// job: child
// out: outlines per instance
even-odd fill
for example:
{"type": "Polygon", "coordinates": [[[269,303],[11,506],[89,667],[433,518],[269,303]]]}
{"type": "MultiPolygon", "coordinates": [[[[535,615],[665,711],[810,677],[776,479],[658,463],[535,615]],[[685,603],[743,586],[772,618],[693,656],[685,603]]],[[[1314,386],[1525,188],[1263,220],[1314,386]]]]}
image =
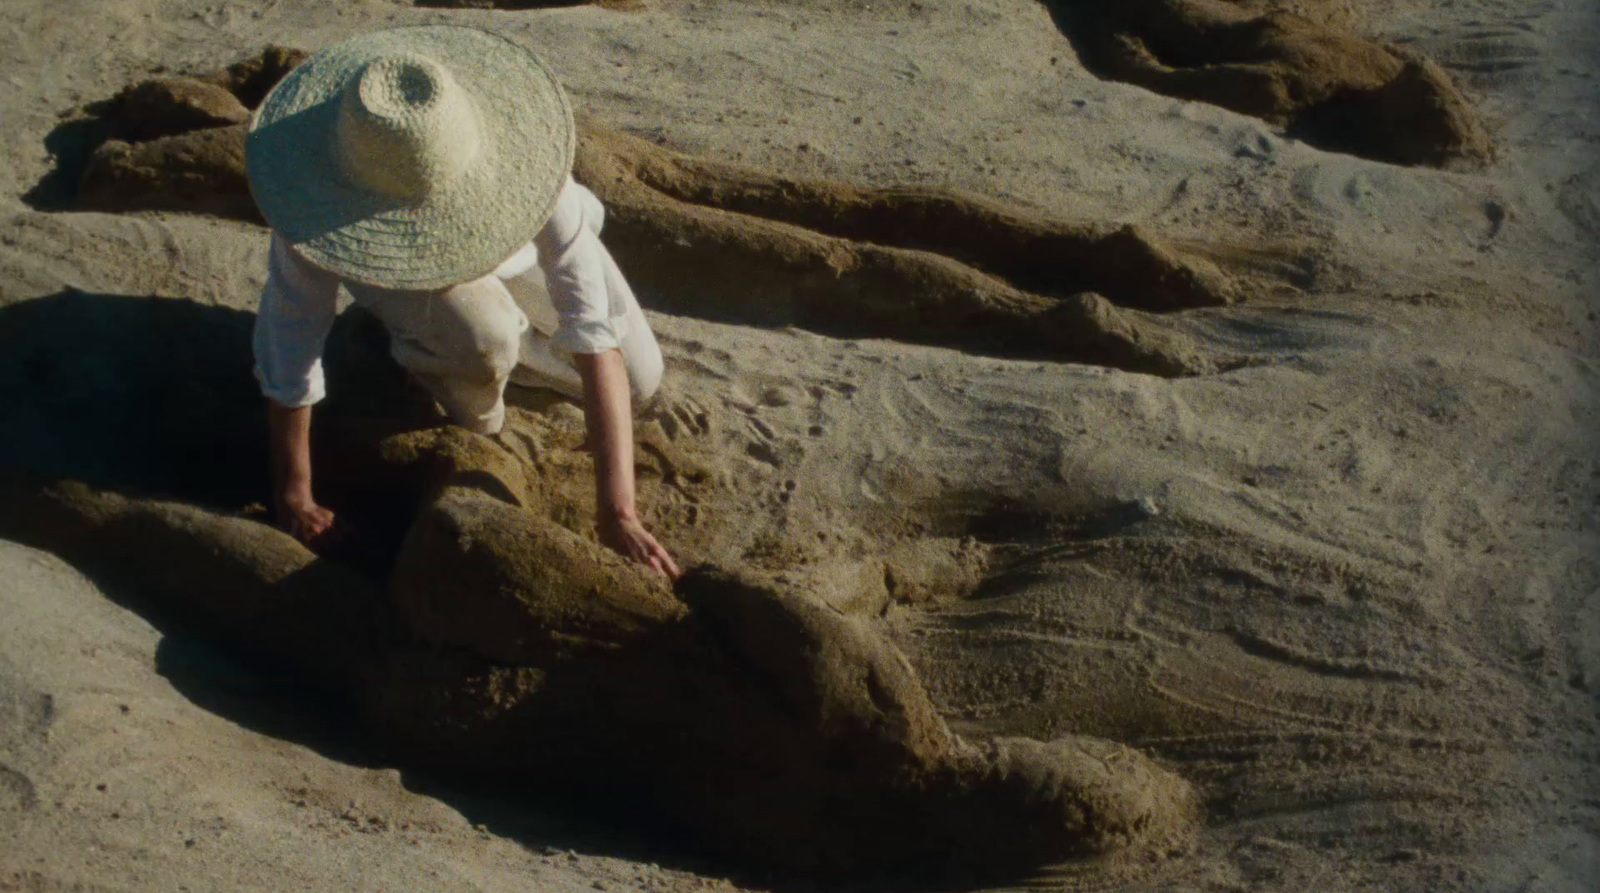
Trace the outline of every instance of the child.
{"type": "Polygon", "coordinates": [[[505,416],[504,389],[514,369],[581,398],[597,469],[597,530],[603,544],[670,577],[679,575],[672,557],[640,523],[634,501],[631,401],[653,395],[663,370],[660,351],[632,292],[598,237],[604,213],[597,199],[569,176],[576,135],[565,95],[541,60],[510,41],[477,29],[449,26],[395,28],[359,36],[311,55],[276,86],[256,114],[247,142],[246,161],[253,195],[273,231],[269,270],[254,334],[256,373],[268,402],[275,496],[280,524],[308,545],[322,544],[334,527],[334,515],[314,500],[309,447],[310,407],[325,395],[320,355],[335,314],[339,284],[389,328],[393,358],[430,392],[455,423],[485,435],[500,431],[505,416]],[[504,283],[538,266],[559,322],[552,336],[535,335],[504,283]]]}

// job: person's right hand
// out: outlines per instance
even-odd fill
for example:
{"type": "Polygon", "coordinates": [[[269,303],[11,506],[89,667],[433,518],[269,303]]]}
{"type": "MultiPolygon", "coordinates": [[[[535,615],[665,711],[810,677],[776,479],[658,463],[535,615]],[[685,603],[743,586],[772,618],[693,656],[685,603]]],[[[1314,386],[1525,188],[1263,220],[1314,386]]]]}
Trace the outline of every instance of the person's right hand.
{"type": "Polygon", "coordinates": [[[278,526],[313,551],[330,545],[338,526],[335,514],[330,510],[317,504],[309,493],[291,493],[280,496],[277,508],[278,526]]]}
{"type": "Polygon", "coordinates": [[[612,550],[674,580],[681,576],[681,572],[671,555],[645,528],[632,511],[614,512],[602,512],[596,526],[600,542],[612,550]]]}

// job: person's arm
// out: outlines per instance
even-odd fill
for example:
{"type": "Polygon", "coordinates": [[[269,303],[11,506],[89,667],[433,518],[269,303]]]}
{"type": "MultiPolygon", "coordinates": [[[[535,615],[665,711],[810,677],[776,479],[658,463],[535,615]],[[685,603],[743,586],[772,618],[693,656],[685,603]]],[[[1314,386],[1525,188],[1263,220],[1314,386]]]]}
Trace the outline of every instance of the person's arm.
{"type": "Polygon", "coordinates": [[[312,494],[311,461],[309,441],[311,406],[288,407],[268,399],[269,436],[275,510],[279,524],[295,538],[308,545],[319,544],[334,530],[335,517],[331,511],[317,504],[312,494]]]}
{"type": "Polygon", "coordinates": [[[262,294],[253,335],[256,375],[267,403],[274,511],[279,525],[307,545],[320,544],[334,528],[334,514],[317,504],[312,494],[310,444],[311,407],[326,393],[320,355],[336,314],[337,278],[302,261],[274,234],[270,251],[267,281],[262,294]]]}
{"type": "Polygon", "coordinates": [[[589,443],[594,455],[596,478],[597,531],[602,544],[669,577],[676,578],[681,574],[672,557],[642,525],[635,507],[634,452],[630,390],[625,362],[619,350],[612,349],[596,354],[574,353],[573,358],[583,383],[585,416],[589,443]]]}
{"type": "Polygon", "coordinates": [[[550,218],[533,240],[560,325],[552,340],[557,351],[570,356],[582,382],[587,429],[596,464],[597,498],[597,531],[604,546],[676,578],[679,569],[668,552],[641,526],[635,506],[631,390],[610,293],[605,280],[604,247],[599,240],[599,202],[569,179],[550,218]]]}

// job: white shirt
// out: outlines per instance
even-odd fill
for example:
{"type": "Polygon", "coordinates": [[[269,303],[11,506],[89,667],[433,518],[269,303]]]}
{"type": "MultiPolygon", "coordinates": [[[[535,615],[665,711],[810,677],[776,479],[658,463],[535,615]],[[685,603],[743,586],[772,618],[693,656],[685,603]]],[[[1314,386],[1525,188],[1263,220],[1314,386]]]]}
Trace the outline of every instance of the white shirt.
{"type": "MultiPolygon", "coordinates": [[[[305,260],[274,232],[269,258],[268,278],[263,289],[253,337],[257,377],[265,396],[286,407],[308,406],[325,398],[325,380],[320,356],[336,314],[338,287],[343,284],[353,300],[378,316],[393,337],[449,366],[451,352],[461,350],[459,333],[443,332],[430,323],[429,306],[439,292],[384,289],[348,281],[305,260]]],[[[627,307],[623,289],[608,288],[608,268],[615,268],[599,238],[605,210],[592,192],[568,178],[550,219],[535,237],[489,274],[505,281],[540,266],[559,323],[551,343],[563,353],[600,353],[619,346],[625,334],[627,307]]],[[[501,318],[484,321],[487,325],[527,327],[527,318],[517,311],[518,321],[501,318]]]]}

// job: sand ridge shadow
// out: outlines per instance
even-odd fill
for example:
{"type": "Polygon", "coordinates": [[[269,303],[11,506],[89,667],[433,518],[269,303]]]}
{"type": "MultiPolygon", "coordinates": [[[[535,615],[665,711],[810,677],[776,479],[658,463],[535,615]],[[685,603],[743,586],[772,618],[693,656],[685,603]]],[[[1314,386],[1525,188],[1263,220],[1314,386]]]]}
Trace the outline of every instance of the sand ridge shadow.
{"type": "Polygon", "coordinates": [[[418,767],[362,723],[352,702],[309,684],[275,662],[226,647],[157,600],[118,592],[116,580],[95,580],[115,601],[149,619],[162,633],[156,652],[156,671],[193,704],[259,734],[297,744],[331,760],[362,769],[395,769],[405,790],[448,804],[469,823],[538,853],[576,852],[606,856],[714,876],[728,875],[742,882],[786,890],[820,889],[763,873],[759,876],[730,873],[728,865],[703,852],[672,823],[625,805],[639,795],[622,790],[614,796],[596,796],[593,791],[563,797],[559,792],[510,790],[497,780],[473,779],[418,767]]]}
{"type": "Polygon", "coordinates": [[[1100,77],[1130,83],[1173,97],[1209,103],[1262,119],[1319,148],[1397,164],[1439,166],[1487,161],[1493,155],[1493,145],[1470,102],[1440,65],[1414,51],[1369,40],[1352,32],[1325,9],[1292,0],[1042,0],[1060,29],[1074,46],[1087,70],[1100,77]]]}
{"type": "Polygon", "coordinates": [[[1166,376],[1201,374],[1231,365],[1236,359],[1212,356],[1159,318],[1161,313],[1228,304],[1239,297],[1240,285],[1206,259],[1177,250],[1138,226],[1110,227],[1056,220],[951,191],[865,188],[835,181],[807,181],[682,155],[591,122],[583,122],[574,174],[608,205],[607,242],[646,292],[666,309],[746,324],[796,326],[840,337],[875,337],[952,347],[983,355],[1085,362],[1166,376]]]}

